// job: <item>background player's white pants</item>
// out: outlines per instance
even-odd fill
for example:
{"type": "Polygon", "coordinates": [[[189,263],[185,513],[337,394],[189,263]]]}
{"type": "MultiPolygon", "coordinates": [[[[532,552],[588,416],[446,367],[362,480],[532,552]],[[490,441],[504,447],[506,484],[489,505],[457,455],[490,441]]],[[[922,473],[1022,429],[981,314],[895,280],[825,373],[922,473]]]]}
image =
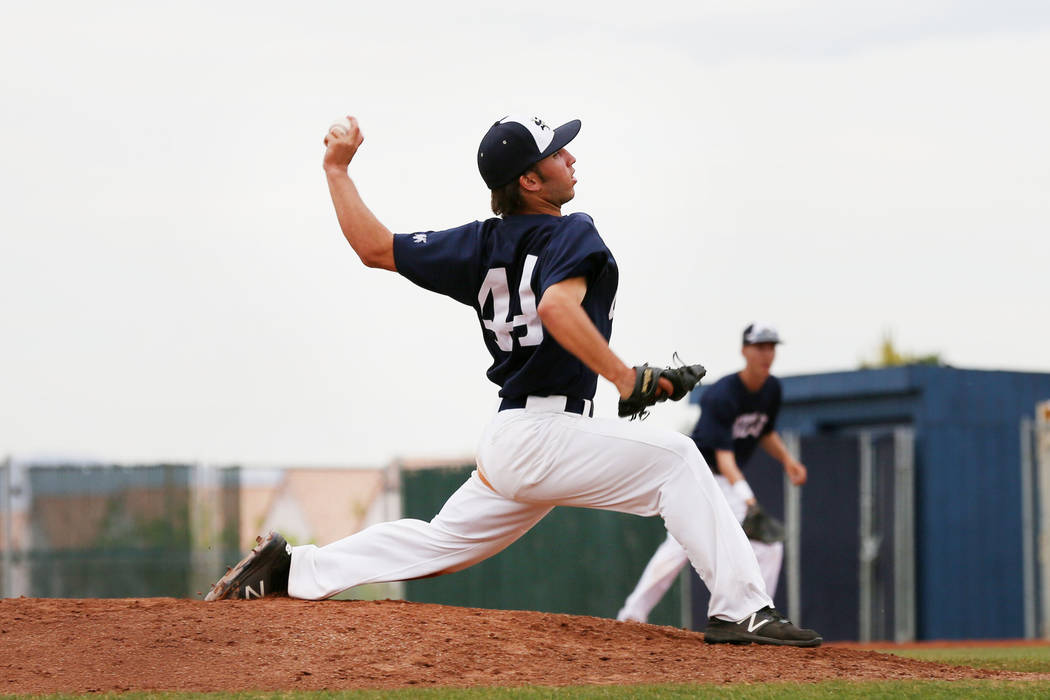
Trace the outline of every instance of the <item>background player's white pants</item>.
{"type": "MultiPolygon", "coordinates": [[[[617,615],[618,620],[631,620],[646,622],[651,611],[671,586],[680,571],[689,562],[687,553],[669,532],[667,537],[655,552],[643,572],[636,586],[617,615]]],[[[767,543],[749,540],[755,554],[770,598],[775,595],[783,558],[783,542],[767,543]]],[[[746,501],[738,497],[730,487],[728,479],[720,475],[714,477],[738,521],[742,521],[746,513],[746,501]]]]}
{"type": "Polygon", "coordinates": [[[693,442],[679,433],[627,421],[589,418],[562,411],[564,398],[530,398],[526,408],[498,412],[482,434],[478,450],[478,469],[449,499],[431,522],[407,519],[379,524],[322,547],[307,545],[293,548],[288,590],[293,598],[322,599],[361,584],[413,579],[459,571],[499,552],[521,536],[556,505],[606,509],[646,516],[660,514],[712,592],[709,614],[736,621],[770,604],[757,562],[740,527],[693,442]]]}

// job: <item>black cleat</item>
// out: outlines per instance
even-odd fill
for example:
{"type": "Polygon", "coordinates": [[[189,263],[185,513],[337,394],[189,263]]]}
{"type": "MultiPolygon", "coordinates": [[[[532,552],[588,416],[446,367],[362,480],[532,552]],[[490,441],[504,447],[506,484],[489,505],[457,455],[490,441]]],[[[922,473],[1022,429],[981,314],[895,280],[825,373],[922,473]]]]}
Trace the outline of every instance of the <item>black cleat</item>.
{"type": "Polygon", "coordinates": [[[712,643],[747,644],[751,643],[801,647],[817,647],[823,642],[822,637],[814,630],[798,628],[772,607],[766,607],[737,622],[731,622],[712,617],[708,621],[708,625],[704,635],[704,642],[712,643]]]}
{"type": "Polygon", "coordinates": [[[260,598],[286,592],[291,558],[291,547],[280,534],[271,531],[265,538],[257,537],[257,544],[248,555],[214,584],[203,600],[212,601],[227,599],[245,599],[260,598]]]}

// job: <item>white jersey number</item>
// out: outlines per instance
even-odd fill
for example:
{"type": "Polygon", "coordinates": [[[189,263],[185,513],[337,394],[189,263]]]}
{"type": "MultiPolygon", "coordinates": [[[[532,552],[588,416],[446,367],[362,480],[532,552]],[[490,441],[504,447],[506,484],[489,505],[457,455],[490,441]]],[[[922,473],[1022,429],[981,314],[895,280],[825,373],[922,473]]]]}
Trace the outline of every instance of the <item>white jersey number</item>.
{"type": "Polygon", "coordinates": [[[510,316],[511,300],[506,268],[501,267],[488,270],[478,294],[479,308],[483,310],[488,296],[492,297],[493,318],[489,319],[482,318],[484,327],[494,333],[498,347],[505,352],[512,352],[515,336],[512,331],[521,325],[527,329],[525,335],[517,338],[521,346],[532,346],[540,344],[543,338],[542,324],[537,314],[535,296],[531,287],[531,278],[538,258],[534,255],[526,255],[517,292],[522,314],[510,316]]]}

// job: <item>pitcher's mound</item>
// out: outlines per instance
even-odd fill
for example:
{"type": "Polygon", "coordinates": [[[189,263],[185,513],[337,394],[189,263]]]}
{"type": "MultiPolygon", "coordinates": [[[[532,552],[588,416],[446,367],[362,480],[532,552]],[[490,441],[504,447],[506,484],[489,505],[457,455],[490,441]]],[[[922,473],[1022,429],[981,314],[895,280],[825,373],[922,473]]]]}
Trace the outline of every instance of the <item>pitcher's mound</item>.
{"type": "Polygon", "coordinates": [[[895,679],[1032,678],[1031,674],[975,670],[909,660],[875,652],[825,646],[815,649],[703,644],[702,634],[668,627],[618,622],[602,618],[520,611],[487,610],[395,601],[342,601],[308,602],[282,598],[207,603],[180,599],[17,599],[0,599],[0,694],[165,690],[210,691],[382,688],[434,686],[613,685],[699,682],[704,683],[895,679]]]}

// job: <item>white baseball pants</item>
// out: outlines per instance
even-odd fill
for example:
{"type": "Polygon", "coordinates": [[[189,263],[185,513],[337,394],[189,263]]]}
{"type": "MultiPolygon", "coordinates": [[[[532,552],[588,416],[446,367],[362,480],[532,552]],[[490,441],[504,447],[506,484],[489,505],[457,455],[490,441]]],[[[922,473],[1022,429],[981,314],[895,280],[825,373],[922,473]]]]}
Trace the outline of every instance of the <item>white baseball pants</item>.
{"type": "MultiPolygon", "coordinates": [[[[628,597],[617,616],[618,621],[631,620],[646,622],[650,613],[673,583],[679,572],[689,561],[686,551],[670,533],[653,555],[643,572],[634,590],[628,597]]],[[[783,542],[767,543],[749,540],[760,568],[769,597],[775,596],[783,558],[783,542]]],[[[746,513],[747,505],[745,500],[738,497],[731,488],[728,479],[719,475],[714,477],[738,521],[742,521],[746,513]]]]}
{"type": "Polygon", "coordinates": [[[753,551],[693,441],[677,432],[620,420],[591,418],[564,411],[565,397],[530,397],[525,408],[497,412],[485,430],[478,446],[477,468],[430,522],[408,519],[378,524],[325,546],[306,545],[293,548],[288,589],[290,597],[318,600],[362,584],[413,579],[454,572],[488,558],[510,545],[557,505],[614,510],[644,516],[661,515],[712,593],[708,614],[735,621],[771,604],[753,551]]]}

